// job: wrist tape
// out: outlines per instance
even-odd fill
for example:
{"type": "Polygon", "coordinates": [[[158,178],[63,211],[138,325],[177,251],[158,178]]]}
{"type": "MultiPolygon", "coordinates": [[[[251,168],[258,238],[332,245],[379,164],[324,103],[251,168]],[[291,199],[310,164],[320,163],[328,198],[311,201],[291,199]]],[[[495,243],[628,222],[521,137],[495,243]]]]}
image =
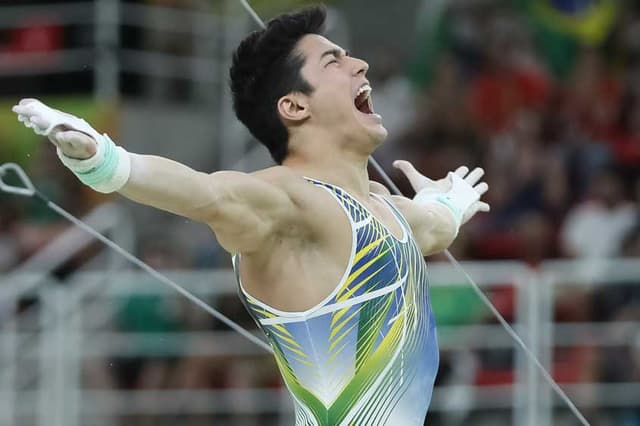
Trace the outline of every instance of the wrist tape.
{"type": "Polygon", "coordinates": [[[460,227],[465,213],[473,203],[479,200],[480,196],[473,187],[457,174],[450,172],[448,176],[451,180],[452,184],[448,192],[433,192],[433,189],[424,189],[415,195],[414,200],[420,204],[424,204],[436,202],[445,206],[451,212],[456,223],[457,229],[461,228],[460,227]]]}
{"type": "Polygon", "coordinates": [[[97,150],[95,155],[87,159],[81,160],[68,157],[59,149],[57,149],[58,156],[62,163],[74,173],[78,177],[80,181],[97,191],[103,193],[110,193],[115,192],[122,188],[128,180],[130,173],[131,167],[129,154],[121,147],[117,146],[106,134],[96,136],[97,150]]]}

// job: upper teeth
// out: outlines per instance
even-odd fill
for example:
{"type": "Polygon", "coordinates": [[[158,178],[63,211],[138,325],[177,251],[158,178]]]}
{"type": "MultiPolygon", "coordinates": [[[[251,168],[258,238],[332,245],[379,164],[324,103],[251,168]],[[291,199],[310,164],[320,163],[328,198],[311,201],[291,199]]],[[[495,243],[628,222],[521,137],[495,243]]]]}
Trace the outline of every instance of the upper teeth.
{"type": "Polygon", "coordinates": [[[372,89],[369,84],[365,84],[357,91],[356,96],[357,97],[366,92],[368,95],[372,90],[372,89]]]}

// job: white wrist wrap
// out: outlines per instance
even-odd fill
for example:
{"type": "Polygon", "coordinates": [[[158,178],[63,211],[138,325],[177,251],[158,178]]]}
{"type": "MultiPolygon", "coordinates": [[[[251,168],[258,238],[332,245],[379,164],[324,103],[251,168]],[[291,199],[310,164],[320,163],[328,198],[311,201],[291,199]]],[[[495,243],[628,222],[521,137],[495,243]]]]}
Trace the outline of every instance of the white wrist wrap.
{"type": "Polygon", "coordinates": [[[469,208],[474,203],[480,199],[480,195],[473,187],[457,174],[450,172],[448,176],[451,179],[452,185],[449,191],[444,193],[440,192],[433,192],[433,190],[425,189],[417,193],[413,199],[418,203],[424,205],[424,204],[436,202],[446,206],[453,215],[458,230],[461,225],[464,214],[469,208]]]}
{"type": "Polygon", "coordinates": [[[34,126],[32,127],[35,133],[45,136],[49,136],[49,135],[55,127],[61,126],[81,132],[86,134],[97,140],[101,135],[90,125],[86,121],[71,114],[51,108],[39,102],[38,109],[38,115],[46,122],[50,125],[45,129],[34,126]]]}
{"type": "Polygon", "coordinates": [[[57,151],[58,156],[64,165],[72,171],[81,181],[95,190],[102,193],[111,193],[120,190],[127,182],[129,178],[131,169],[130,157],[126,150],[118,146],[111,140],[107,134],[100,135],[96,138],[97,146],[97,151],[95,155],[87,159],[81,160],[70,158],[64,155],[59,148],[57,151]]]}
{"type": "Polygon", "coordinates": [[[36,99],[14,106],[13,110],[18,113],[18,120],[37,134],[50,137],[53,129],[66,130],[72,130],[86,134],[95,140],[97,150],[95,155],[90,158],[81,160],[68,157],[58,148],[57,154],[63,164],[73,172],[81,181],[95,190],[104,193],[109,193],[117,191],[125,185],[129,178],[131,166],[129,154],[123,148],[119,147],[105,134],[101,135],[84,120],[68,113],[51,108],[36,99]]]}

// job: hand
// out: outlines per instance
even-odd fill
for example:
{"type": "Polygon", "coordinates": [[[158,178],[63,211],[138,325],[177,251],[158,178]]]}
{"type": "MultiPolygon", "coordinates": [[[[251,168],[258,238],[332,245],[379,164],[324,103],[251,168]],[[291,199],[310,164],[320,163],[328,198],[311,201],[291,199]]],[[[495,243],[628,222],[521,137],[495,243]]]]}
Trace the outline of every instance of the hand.
{"type": "MultiPolygon", "coordinates": [[[[410,162],[402,160],[397,160],[392,164],[403,172],[409,181],[416,193],[423,191],[427,193],[446,193],[452,188],[452,174],[455,174],[471,187],[478,195],[478,200],[488,189],[488,184],[484,182],[478,183],[485,171],[481,168],[475,168],[471,173],[466,166],[462,166],[451,172],[445,178],[435,181],[419,173],[410,162]]],[[[468,222],[475,214],[481,211],[486,212],[490,211],[490,206],[486,203],[479,200],[472,203],[464,212],[461,220],[461,224],[468,222]]]]}
{"type": "Polygon", "coordinates": [[[76,159],[88,159],[97,153],[97,143],[95,139],[88,135],[97,133],[86,122],[72,115],[49,107],[36,99],[22,99],[19,104],[12,107],[12,111],[18,114],[18,120],[27,127],[33,129],[36,134],[47,136],[52,143],[61,150],[65,156],[76,159]]]}
{"type": "Polygon", "coordinates": [[[451,189],[452,183],[448,177],[435,181],[419,173],[410,162],[403,160],[397,160],[392,163],[394,167],[402,171],[409,181],[412,187],[416,193],[425,190],[431,193],[446,193],[451,189]]]}

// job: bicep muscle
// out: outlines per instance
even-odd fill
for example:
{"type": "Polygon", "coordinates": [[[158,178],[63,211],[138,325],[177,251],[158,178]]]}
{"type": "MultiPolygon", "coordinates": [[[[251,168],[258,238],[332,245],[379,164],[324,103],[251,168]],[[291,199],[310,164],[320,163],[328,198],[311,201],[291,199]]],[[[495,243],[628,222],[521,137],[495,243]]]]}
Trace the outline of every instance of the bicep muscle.
{"type": "Polygon", "coordinates": [[[279,230],[281,225],[294,217],[295,206],[286,191],[274,184],[264,179],[250,174],[228,171],[211,173],[211,183],[217,193],[215,204],[210,217],[207,222],[214,232],[223,248],[229,252],[250,252],[262,248],[266,239],[279,230]]]}

